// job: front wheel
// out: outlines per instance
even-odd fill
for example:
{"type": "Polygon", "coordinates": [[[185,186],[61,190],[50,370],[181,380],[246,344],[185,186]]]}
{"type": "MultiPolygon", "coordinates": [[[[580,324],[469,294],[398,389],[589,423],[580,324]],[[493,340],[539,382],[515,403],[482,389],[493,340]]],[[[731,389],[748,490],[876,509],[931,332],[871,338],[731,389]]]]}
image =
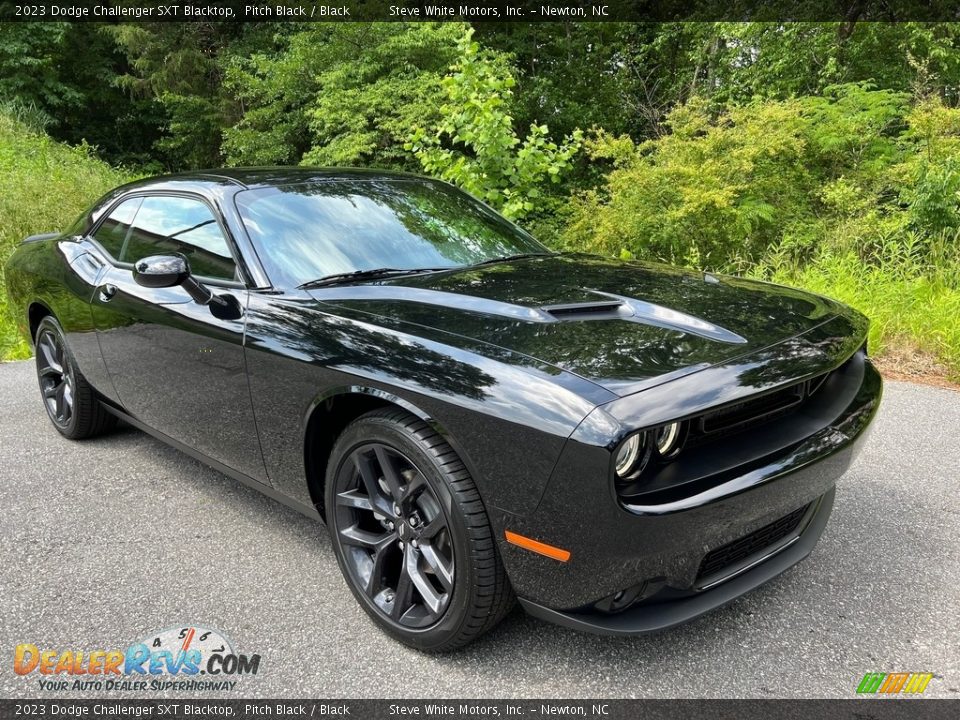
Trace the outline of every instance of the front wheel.
{"type": "Polygon", "coordinates": [[[425,423],[400,410],[379,410],[364,415],[347,427],[334,446],[326,480],[326,515],[338,563],[355,597],[378,625],[400,641],[424,651],[447,651],[464,645],[496,625],[512,606],[513,596],[495,544],[489,521],[473,480],[451,447],[425,423]]]}
{"type": "Polygon", "coordinates": [[[67,345],[64,333],[58,321],[53,316],[46,316],[39,323],[35,336],[36,366],[40,389],[47,414],[56,429],[63,435],[71,439],[87,438],[104,433],[115,425],[117,419],[103,407],[96,393],[80,372],[67,345]]]}

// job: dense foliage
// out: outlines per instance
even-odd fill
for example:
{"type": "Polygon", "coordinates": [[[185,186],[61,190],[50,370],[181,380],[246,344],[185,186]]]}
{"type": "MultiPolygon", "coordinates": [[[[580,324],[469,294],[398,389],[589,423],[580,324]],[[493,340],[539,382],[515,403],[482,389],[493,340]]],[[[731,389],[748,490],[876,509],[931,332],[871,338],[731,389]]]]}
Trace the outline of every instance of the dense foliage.
{"type": "Polygon", "coordinates": [[[467,29],[458,23],[440,24],[361,23],[316,24],[278,38],[278,47],[242,58],[234,56],[227,66],[226,85],[244,107],[236,123],[225,129],[224,151],[230,164],[266,164],[365,165],[415,169],[417,163],[402,147],[414,124],[437,120],[442,80],[449,65],[455,61],[457,43],[467,29]]]}
{"type": "Polygon", "coordinates": [[[0,196],[0,358],[27,356],[26,344],[17,334],[15,325],[7,310],[2,271],[3,265],[18,242],[30,235],[63,228],[75,219],[97,196],[131,178],[125,173],[115,170],[94,156],[90,147],[84,145],[71,147],[55,142],[6,113],[0,113],[0,187],[4,188],[0,196]]]}
{"type": "Polygon", "coordinates": [[[849,301],[872,315],[875,348],[896,341],[940,359],[954,375],[960,374],[960,341],[955,321],[960,285],[957,255],[960,205],[960,24],[873,23],[866,9],[839,23],[522,24],[518,23],[290,23],[0,24],[0,147],[6,206],[0,213],[0,248],[75,211],[118,174],[93,157],[143,173],[229,164],[363,165],[426,172],[458,183],[531,228],[556,247],[635,256],[755,275],[802,285],[849,301]],[[54,164],[86,181],[63,180],[61,209],[34,191],[54,164]],[[40,131],[81,150],[45,141],[40,131]]]}
{"type": "Polygon", "coordinates": [[[458,44],[458,60],[451,68],[452,73],[444,79],[445,101],[439,108],[440,120],[436,127],[428,130],[418,124],[405,148],[413,151],[426,173],[454,183],[494,206],[509,218],[519,219],[543,207],[545,197],[540,188],[548,182],[558,182],[562,173],[571,168],[571,159],[579,150],[583,135],[578,128],[559,145],[548,139],[548,126],[533,123],[522,142],[515,132],[509,110],[516,82],[503,57],[481,49],[469,30],[458,44]]]}
{"type": "Polygon", "coordinates": [[[954,320],[960,305],[960,110],[947,107],[938,96],[913,99],[903,93],[850,84],[826,88],[823,95],[731,105],[711,114],[698,99],[677,107],[665,119],[669,134],[637,144],[628,137],[614,138],[600,132],[588,145],[592,157],[614,163],[603,185],[575,196],[560,238],[566,248],[656,259],[679,264],[755,274],[802,285],[842,298],[867,311],[875,321],[873,340],[877,349],[894,337],[955,363],[960,356],[960,330],[954,320]]]}

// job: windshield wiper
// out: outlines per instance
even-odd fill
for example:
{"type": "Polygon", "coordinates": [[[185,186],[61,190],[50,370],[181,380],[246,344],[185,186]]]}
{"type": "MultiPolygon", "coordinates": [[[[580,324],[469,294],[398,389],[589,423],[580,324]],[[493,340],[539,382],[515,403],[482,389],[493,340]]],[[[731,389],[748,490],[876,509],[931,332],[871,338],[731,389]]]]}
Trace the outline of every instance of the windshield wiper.
{"type": "Polygon", "coordinates": [[[541,252],[539,253],[524,253],[501,257],[493,258],[475,263],[474,266],[480,266],[536,257],[547,257],[552,255],[555,253],[545,252],[541,252]]]}
{"type": "Polygon", "coordinates": [[[502,257],[488,259],[468,266],[456,266],[429,268],[412,268],[404,269],[387,267],[333,274],[314,280],[306,282],[298,286],[299,289],[310,289],[358,281],[403,275],[435,272],[481,266],[533,257],[545,257],[555,254],[546,252],[544,253],[525,253],[502,257]]]}
{"type": "Polygon", "coordinates": [[[411,274],[433,272],[450,268],[421,268],[405,269],[384,267],[380,268],[332,274],[318,279],[306,282],[298,286],[298,289],[309,289],[356,281],[411,274]]]}

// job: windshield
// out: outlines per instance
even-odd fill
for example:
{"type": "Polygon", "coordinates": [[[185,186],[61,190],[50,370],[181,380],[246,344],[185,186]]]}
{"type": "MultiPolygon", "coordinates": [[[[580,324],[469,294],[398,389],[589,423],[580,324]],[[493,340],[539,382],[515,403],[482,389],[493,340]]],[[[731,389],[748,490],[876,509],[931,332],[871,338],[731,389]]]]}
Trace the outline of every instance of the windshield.
{"type": "Polygon", "coordinates": [[[531,236],[468,195],[446,184],[418,179],[324,181],[241,191],[236,196],[236,205],[247,230],[275,286],[296,286],[331,275],[382,268],[415,269],[454,268],[512,255],[549,252],[531,236]]]}

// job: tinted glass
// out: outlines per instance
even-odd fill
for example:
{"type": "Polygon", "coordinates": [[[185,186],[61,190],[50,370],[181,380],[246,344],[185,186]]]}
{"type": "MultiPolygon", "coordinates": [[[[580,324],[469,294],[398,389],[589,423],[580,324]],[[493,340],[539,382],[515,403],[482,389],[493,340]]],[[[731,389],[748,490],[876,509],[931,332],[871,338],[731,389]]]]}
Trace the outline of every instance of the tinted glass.
{"type": "Polygon", "coordinates": [[[210,208],[199,200],[177,197],[146,197],[137,213],[120,260],[133,263],[147,256],[180,253],[188,258],[193,273],[204,277],[229,280],[235,279],[236,269],[228,244],[210,208]]]}
{"type": "Polygon", "coordinates": [[[368,180],[319,182],[242,191],[236,195],[237,208],[274,284],[293,286],[333,274],[387,267],[403,269],[455,267],[511,255],[548,252],[532,237],[468,195],[445,184],[413,179],[409,180],[368,180]]]}
{"type": "Polygon", "coordinates": [[[94,239],[115,259],[120,259],[122,249],[132,222],[142,201],[142,198],[133,198],[123,202],[113,210],[93,235],[94,239]]]}

